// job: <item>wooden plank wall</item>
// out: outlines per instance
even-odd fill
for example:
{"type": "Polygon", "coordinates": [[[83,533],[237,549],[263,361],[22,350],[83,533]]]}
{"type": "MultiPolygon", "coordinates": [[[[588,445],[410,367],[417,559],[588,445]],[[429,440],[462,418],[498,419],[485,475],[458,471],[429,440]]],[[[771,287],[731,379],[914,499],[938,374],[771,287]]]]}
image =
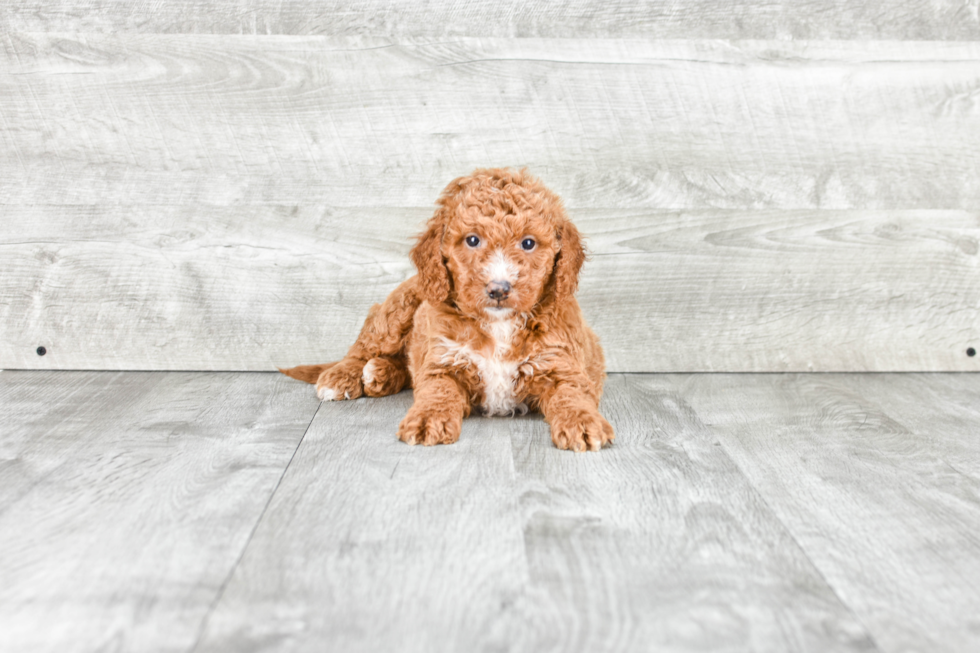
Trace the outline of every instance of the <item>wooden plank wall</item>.
{"type": "Polygon", "coordinates": [[[0,12],[0,368],[253,370],[339,358],[352,340],[368,307],[413,272],[405,254],[441,188],[452,178],[486,165],[527,166],[563,196],[592,249],[579,296],[615,371],[979,370],[967,348],[980,348],[980,6],[976,1],[802,2],[524,2],[331,3],[219,0],[161,5],[110,0],[12,1],[0,12]]]}

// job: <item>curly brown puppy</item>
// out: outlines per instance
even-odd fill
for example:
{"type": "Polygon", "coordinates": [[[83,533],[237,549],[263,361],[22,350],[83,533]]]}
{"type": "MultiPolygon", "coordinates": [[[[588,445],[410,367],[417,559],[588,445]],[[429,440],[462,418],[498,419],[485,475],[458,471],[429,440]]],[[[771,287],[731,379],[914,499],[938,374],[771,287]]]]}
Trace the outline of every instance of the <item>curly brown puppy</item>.
{"type": "Polygon", "coordinates": [[[306,365],[280,371],[294,378],[315,384],[322,401],[384,396],[414,387],[414,403],[398,428],[398,438],[410,444],[434,445],[455,442],[459,437],[463,418],[476,406],[487,415],[503,415],[540,409],[549,425],[555,446],[576,451],[597,450],[614,439],[613,429],[597,410],[605,376],[603,354],[597,337],[586,324],[574,295],[585,254],[579,232],[567,217],[560,198],[523,170],[483,169],[449,183],[438,200],[438,208],[410,253],[419,273],[396,288],[382,304],[373,305],[357,339],[343,360],[323,365],[306,365]]]}

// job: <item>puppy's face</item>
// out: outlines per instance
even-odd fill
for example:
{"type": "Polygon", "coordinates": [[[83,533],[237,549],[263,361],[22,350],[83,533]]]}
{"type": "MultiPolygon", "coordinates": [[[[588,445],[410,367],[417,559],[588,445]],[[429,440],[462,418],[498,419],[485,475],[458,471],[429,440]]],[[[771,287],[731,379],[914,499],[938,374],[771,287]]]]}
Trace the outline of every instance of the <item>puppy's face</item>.
{"type": "Polygon", "coordinates": [[[585,257],[578,232],[566,216],[560,199],[537,180],[524,172],[505,169],[480,170],[451,182],[438,201],[439,207],[410,255],[419,271],[420,289],[429,303],[452,302],[461,313],[480,319],[503,319],[515,314],[528,313],[550,295],[558,302],[576,292],[578,274],[585,257]]]}
{"type": "Polygon", "coordinates": [[[443,243],[443,252],[454,289],[454,301],[461,312],[468,315],[497,319],[528,312],[542,300],[560,247],[552,221],[532,208],[514,213],[467,212],[450,222],[443,243]]]}

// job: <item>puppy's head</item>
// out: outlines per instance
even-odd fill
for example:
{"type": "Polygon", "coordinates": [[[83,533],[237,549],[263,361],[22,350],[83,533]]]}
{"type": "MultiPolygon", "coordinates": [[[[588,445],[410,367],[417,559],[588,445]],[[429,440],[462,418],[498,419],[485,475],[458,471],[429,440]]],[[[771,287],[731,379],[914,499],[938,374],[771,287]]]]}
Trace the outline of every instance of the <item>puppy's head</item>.
{"type": "Polygon", "coordinates": [[[485,169],[455,180],[446,187],[438,201],[438,207],[410,255],[419,272],[421,290],[426,300],[434,304],[452,301],[462,313],[473,317],[497,319],[527,312],[552,294],[558,302],[574,294],[585,254],[578,231],[567,217],[560,199],[536,179],[523,171],[504,169],[485,169]]]}

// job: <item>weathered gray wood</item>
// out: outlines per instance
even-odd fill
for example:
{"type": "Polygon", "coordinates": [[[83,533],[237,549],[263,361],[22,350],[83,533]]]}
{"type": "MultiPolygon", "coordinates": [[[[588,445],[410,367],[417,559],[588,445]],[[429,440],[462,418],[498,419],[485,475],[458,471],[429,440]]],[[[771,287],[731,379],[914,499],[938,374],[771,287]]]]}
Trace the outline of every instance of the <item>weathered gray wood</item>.
{"type": "Polygon", "coordinates": [[[398,236],[386,234],[386,218],[398,212],[373,211],[368,221],[357,213],[320,207],[224,208],[198,207],[155,207],[94,209],[61,207],[28,207],[8,213],[10,234],[0,246],[8,265],[0,279],[0,325],[0,367],[17,368],[44,366],[50,369],[221,369],[272,370],[300,357],[342,356],[356,336],[368,308],[410,274],[408,222],[420,224],[425,219],[416,210],[408,220],[399,220],[398,236]],[[43,344],[48,352],[42,359],[34,352],[43,344]]]}
{"type": "Polygon", "coordinates": [[[872,639],[807,558],[677,390],[677,384],[662,377],[610,377],[602,408],[618,432],[614,445],[597,456],[573,456],[552,447],[544,424],[525,421],[512,431],[529,574],[528,589],[506,614],[517,629],[523,651],[828,651],[877,650],[872,639]]]}
{"type": "Polygon", "coordinates": [[[486,165],[529,165],[574,207],[975,209],[980,203],[980,117],[973,94],[980,81],[980,44],[948,42],[657,41],[574,39],[442,39],[404,43],[368,37],[243,37],[196,35],[90,35],[9,33],[1,37],[0,65],[0,204],[256,204],[324,203],[333,206],[428,206],[449,179],[486,165]]]}
{"type": "Polygon", "coordinates": [[[7,372],[0,373],[0,631],[0,649],[7,651],[186,651],[192,645],[207,611],[238,558],[318,405],[307,389],[272,375],[7,372]]]}
{"type": "Polygon", "coordinates": [[[610,369],[624,371],[975,370],[977,363],[963,354],[978,338],[977,223],[976,213],[740,214],[655,213],[666,207],[818,207],[939,208],[980,206],[980,117],[971,98],[980,78],[980,45],[974,43],[617,41],[588,39],[459,39],[402,43],[370,38],[24,34],[4,33],[0,88],[0,235],[5,257],[0,293],[0,366],[68,368],[245,369],[339,357],[349,344],[367,308],[412,272],[403,253],[429,208],[433,200],[446,181],[481,164],[528,164],[566,199],[594,240],[596,257],[585,273],[581,299],[609,350],[610,369]],[[43,360],[33,353],[40,344],[49,348],[43,360]]]}
{"type": "Polygon", "coordinates": [[[492,635],[499,614],[520,595],[527,572],[515,503],[511,445],[505,422],[484,420],[465,421],[460,443],[435,448],[411,447],[395,439],[396,426],[411,404],[410,392],[388,398],[323,404],[208,624],[197,651],[394,651],[470,651],[482,647],[492,635]]]}
{"type": "Polygon", "coordinates": [[[980,370],[977,359],[965,353],[980,340],[980,273],[976,246],[980,236],[980,220],[976,213],[799,211],[795,212],[712,212],[671,214],[628,212],[595,222],[583,220],[597,253],[581,293],[583,305],[594,319],[615,362],[610,369],[628,371],[849,371],[980,370]]]}
{"type": "Polygon", "coordinates": [[[540,417],[468,419],[459,444],[428,449],[407,447],[393,436],[411,395],[323,405],[298,452],[296,444],[316,404],[309,386],[268,374],[0,372],[0,646],[4,651],[131,650],[268,651],[281,650],[743,651],[874,650],[973,651],[980,608],[980,450],[976,445],[980,375],[613,375],[602,404],[618,435],[615,445],[596,455],[555,451],[540,417]],[[294,451],[295,455],[257,526],[257,519],[294,451]]]}
{"type": "MultiPolygon", "coordinates": [[[[579,298],[586,314],[603,341],[610,371],[979,370],[980,358],[966,356],[967,347],[980,348],[980,215],[973,211],[663,211],[572,210],[595,256],[585,267],[579,298]]],[[[0,367],[18,368],[270,370],[277,366],[339,359],[353,341],[369,308],[414,272],[407,255],[412,238],[430,214],[430,209],[343,209],[311,205],[260,207],[69,207],[44,205],[7,207],[0,234],[4,270],[0,278],[0,367]],[[36,347],[46,346],[47,356],[37,357],[36,347]]]]}
{"type": "Polygon", "coordinates": [[[641,3],[624,0],[553,0],[480,2],[451,0],[400,2],[392,0],[349,2],[301,0],[189,0],[172,3],[136,3],[120,0],[6,0],[0,25],[26,31],[78,31],[275,34],[360,34],[407,37],[488,36],[520,36],[646,38],[766,38],[978,39],[980,32],[976,3],[959,0],[884,0],[872,4],[850,0],[812,0],[765,2],[760,0],[712,1],[649,0],[641,3]]]}
{"type": "Polygon", "coordinates": [[[705,375],[679,379],[681,394],[712,427],[712,431],[797,540],[818,569],[886,651],[973,651],[980,637],[980,539],[980,449],[977,445],[980,375],[717,376],[705,375]]]}
{"type": "Polygon", "coordinates": [[[407,393],[389,399],[323,405],[206,628],[198,651],[314,651],[318,650],[525,651],[759,650],[763,651],[874,650],[864,630],[830,590],[721,449],[714,447],[702,425],[668,393],[652,393],[632,379],[611,378],[606,409],[620,431],[615,447],[597,455],[574,455],[554,449],[542,419],[467,419],[459,444],[431,449],[410,448],[394,438],[395,427],[411,402],[407,393]]]}

